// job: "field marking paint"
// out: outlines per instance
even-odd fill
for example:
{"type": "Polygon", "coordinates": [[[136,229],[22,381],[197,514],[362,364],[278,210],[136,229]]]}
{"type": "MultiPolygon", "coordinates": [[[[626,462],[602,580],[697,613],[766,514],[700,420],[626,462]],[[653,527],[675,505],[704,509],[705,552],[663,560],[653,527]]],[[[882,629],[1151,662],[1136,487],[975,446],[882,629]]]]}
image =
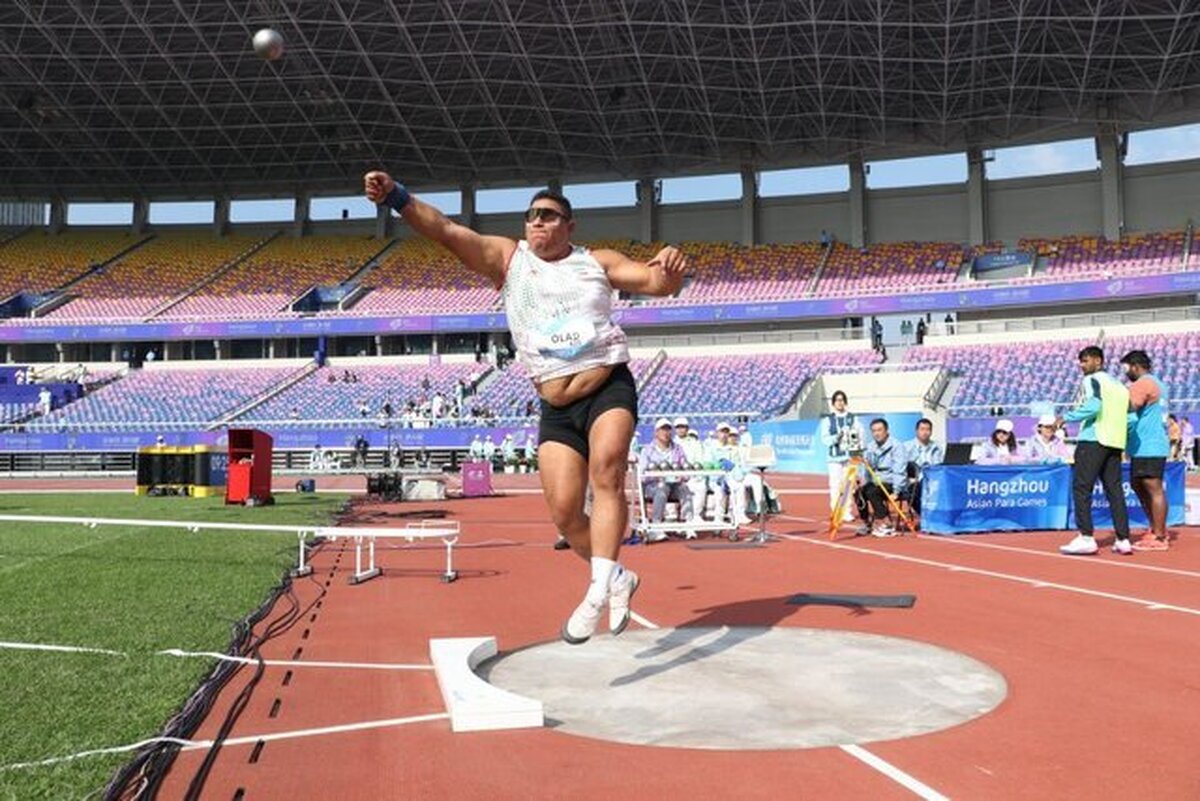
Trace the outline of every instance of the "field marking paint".
{"type": "MultiPolygon", "coordinates": [[[[231,738],[224,740],[221,746],[235,746],[282,740],[385,728],[430,721],[448,719],[448,713],[434,713],[425,715],[370,721],[231,738]]],[[[167,743],[181,745],[181,750],[188,751],[211,748],[216,742],[212,740],[190,740],[168,737],[156,737],[125,745],[84,751],[68,755],[35,761],[16,763],[0,766],[0,772],[35,767],[48,766],[92,756],[133,751],[148,745],[167,743]]]]}
{"type": "Polygon", "coordinates": [[[631,609],[630,614],[631,619],[638,623],[640,625],[648,629],[659,629],[660,627],[631,609]]]}
{"type": "Polygon", "coordinates": [[[1200,617],[1200,609],[1164,603],[1142,598],[1097,590],[1022,576],[898,554],[887,553],[815,539],[788,535],[787,539],[835,549],[851,551],[878,557],[943,568],[953,572],[962,572],[1021,583],[1037,588],[1052,588],[1084,595],[1131,603],[1147,609],[1159,609],[1176,611],[1200,617]]]}
{"type": "Polygon", "coordinates": [[[948,797],[931,788],[904,771],[858,745],[851,744],[838,746],[841,750],[881,773],[927,801],[949,801],[948,797]]]}
{"type": "Polygon", "coordinates": [[[127,657],[127,653],[108,649],[80,646],[20,642],[0,641],[0,649],[44,651],[71,653],[89,653],[127,657]]]}
{"type": "MultiPolygon", "coordinates": [[[[431,671],[435,668],[430,664],[372,663],[350,662],[281,660],[263,659],[262,664],[269,666],[323,668],[346,669],[431,671]]],[[[259,664],[259,660],[247,657],[233,656],[216,652],[194,652],[177,649],[166,649],[155,654],[187,658],[210,658],[222,661],[253,665],[259,664]]]]}
{"type": "MultiPolygon", "coordinates": [[[[939,541],[956,545],[998,550],[1061,559],[1065,557],[1060,553],[993,543],[969,541],[961,537],[920,534],[919,538],[924,540],[939,541]]],[[[1148,571],[1195,578],[1200,578],[1200,572],[1152,565],[1145,565],[1127,561],[1117,561],[1105,559],[1073,559],[1074,562],[1113,567],[1148,571]]]]}
{"type": "MultiPolygon", "coordinates": [[[[361,670],[424,671],[434,670],[432,664],[414,663],[383,663],[361,662],[277,660],[264,658],[261,663],[267,666],[361,670]]],[[[0,641],[0,649],[40,651],[66,653],[84,653],[115,656],[127,658],[135,654],[115,650],[82,646],[20,642],[0,641]]],[[[249,657],[237,656],[216,652],[197,652],[180,649],[167,649],[143,654],[149,656],[168,656],[184,658],[209,658],[221,661],[252,665],[259,665],[259,660],[249,657]]]]}

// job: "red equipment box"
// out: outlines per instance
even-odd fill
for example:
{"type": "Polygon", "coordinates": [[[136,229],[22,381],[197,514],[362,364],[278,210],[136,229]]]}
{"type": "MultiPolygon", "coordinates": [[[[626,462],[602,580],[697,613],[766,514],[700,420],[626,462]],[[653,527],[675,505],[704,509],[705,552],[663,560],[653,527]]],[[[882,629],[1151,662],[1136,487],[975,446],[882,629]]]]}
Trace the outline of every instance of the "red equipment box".
{"type": "Polygon", "coordinates": [[[225,504],[263,505],[273,503],[274,499],[271,493],[273,438],[265,432],[253,429],[229,429],[228,434],[228,450],[229,462],[225,504]]]}

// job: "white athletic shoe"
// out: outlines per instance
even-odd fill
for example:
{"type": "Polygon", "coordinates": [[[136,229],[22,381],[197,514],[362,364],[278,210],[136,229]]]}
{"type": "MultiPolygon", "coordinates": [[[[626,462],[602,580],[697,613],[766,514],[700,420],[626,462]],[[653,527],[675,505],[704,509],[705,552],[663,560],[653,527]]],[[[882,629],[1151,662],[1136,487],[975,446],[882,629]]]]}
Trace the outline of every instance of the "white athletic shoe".
{"type": "Polygon", "coordinates": [[[639,587],[640,580],[636,573],[624,568],[619,578],[615,579],[610,586],[609,607],[609,628],[613,636],[621,634],[629,624],[631,599],[639,587]]]}
{"type": "Polygon", "coordinates": [[[1111,547],[1112,552],[1121,555],[1132,555],[1134,551],[1132,543],[1129,539],[1115,539],[1111,547]]]}
{"type": "Polygon", "coordinates": [[[861,524],[856,527],[854,532],[856,536],[864,536],[871,533],[871,528],[866,524],[861,524]]]}
{"type": "Polygon", "coordinates": [[[660,530],[655,530],[648,533],[646,537],[646,542],[651,543],[655,543],[664,541],[668,539],[668,535],[666,531],[660,530]]]}
{"type": "Polygon", "coordinates": [[[1094,537],[1086,537],[1082,535],[1078,535],[1067,544],[1059,547],[1060,553],[1067,555],[1095,555],[1099,550],[1094,537]]]}
{"type": "Polygon", "coordinates": [[[562,639],[569,644],[575,645],[585,643],[596,631],[606,599],[596,604],[586,597],[563,625],[561,632],[562,639]]]}
{"type": "Polygon", "coordinates": [[[889,525],[883,524],[885,525],[879,525],[872,529],[871,534],[873,537],[883,538],[895,536],[895,530],[889,525]]]}

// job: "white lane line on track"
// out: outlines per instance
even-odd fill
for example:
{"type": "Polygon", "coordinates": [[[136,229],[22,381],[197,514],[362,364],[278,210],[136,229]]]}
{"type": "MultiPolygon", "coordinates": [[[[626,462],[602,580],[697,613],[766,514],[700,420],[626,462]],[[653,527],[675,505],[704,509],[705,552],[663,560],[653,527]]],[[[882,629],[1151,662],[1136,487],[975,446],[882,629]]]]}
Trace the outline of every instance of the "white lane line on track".
{"type": "Polygon", "coordinates": [[[949,544],[1027,554],[1058,559],[1069,559],[1073,562],[1155,572],[1196,578],[1200,578],[1200,572],[1152,565],[1140,564],[1126,560],[1122,561],[1107,559],[1093,559],[1069,557],[1059,553],[994,543],[969,541],[956,536],[944,536],[921,534],[917,536],[922,540],[939,541],[949,544]]]}
{"type": "Polygon", "coordinates": [[[66,653],[87,653],[127,657],[124,652],[100,648],[80,646],[20,642],[0,641],[0,649],[44,651],[66,653]]]}
{"type": "Polygon", "coordinates": [[[650,629],[659,629],[660,627],[656,624],[650,621],[641,615],[631,609],[630,614],[630,618],[645,628],[650,629]]]}
{"type": "MultiPolygon", "coordinates": [[[[409,724],[448,719],[448,713],[436,713],[424,715],[371,721],[232,738],[223,741],[222,746],[235,746],[280,740],[301,738],[400,726],[409,724]]],[[[45,766],[76,760],[90,756],[134,751],[144,746],[159,743],[173,743],[181,746],[181,750],[188,751],[210,748],[215,744],[211,739],[194,741],[176,738],[156,737],[130,744],[108,748],[94,749],[73,754],[30,762],[14,763],[0,767],[0,772],[25,768],[45,766]]]]}
{"type": "Polygon", "coordinates": [[[1084,595],[1130,603],[1149,609],[1159,609],[1175,611],[1200,617],[1200,609],[1164,603],[1148,599],[1097,590],[1022,576],[898,554],[892,554],[837,543],[791,535],[780,535],[789,540],[840,550],[851,551],[878,557],[943,568],[953,572],[962,572],[1021,583],[1037,588],[1052,588],[1084,595]]]}
{"type": "Polygon", "coordinates": [[[949,801],[948,797],[941,794],[902,770],[858,745],[851,744],[838,746],[841,750],[890,778],[926,801],[949,801]]]}
{"type": "MultiPolygon", "coordinates": [[[[267,666],[310,668],[318,668],[411,671],[431,671],[435,668],[430,664],[408,663],[372,663],[354,662],[281,660],[263,659],[263,664],[267,666]]],[[[210,658],[228,662],[234,662],[250,665],[258,665],[258,660],[252,658],[233,656],[216,652],[194,652],[177,649],[168,649],[155,653],[161,655],[191,658],[210,658]]]]}
{"type": "MultiPolygon", "coordinates": [[[[263,663],[267,666],[310,668],[410,671],[431,671],[434,667],[430,664],[412,663],[383,663],[363,662],[276,660],[264,658],[263,663]]],[[[64,653],[80,653],[127,657],[132,654],[109,649],[81,646],[20,642],[0,641],[0,650],[25,650],[64,653]]],[[[180,649],[168,649],[149,653],[145,655],[168,656],[187,658],[207,658],[250,665],[258,665],[258,660],[248,657],[236,656],[215,652],[197,652],[180,649]]]]}

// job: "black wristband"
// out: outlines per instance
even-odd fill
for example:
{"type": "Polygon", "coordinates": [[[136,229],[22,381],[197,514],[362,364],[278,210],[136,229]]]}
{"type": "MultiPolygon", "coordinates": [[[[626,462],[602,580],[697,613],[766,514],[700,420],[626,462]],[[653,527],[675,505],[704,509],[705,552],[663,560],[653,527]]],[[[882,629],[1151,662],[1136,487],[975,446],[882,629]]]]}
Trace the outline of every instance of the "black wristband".
{"type": "Polygon", "coordinates": [[[393,209],[398,213],[410,202],[411,196],[403,185],[396,181],[393,187],[382,201],[381,205],[385,205],[393,209]]]}

